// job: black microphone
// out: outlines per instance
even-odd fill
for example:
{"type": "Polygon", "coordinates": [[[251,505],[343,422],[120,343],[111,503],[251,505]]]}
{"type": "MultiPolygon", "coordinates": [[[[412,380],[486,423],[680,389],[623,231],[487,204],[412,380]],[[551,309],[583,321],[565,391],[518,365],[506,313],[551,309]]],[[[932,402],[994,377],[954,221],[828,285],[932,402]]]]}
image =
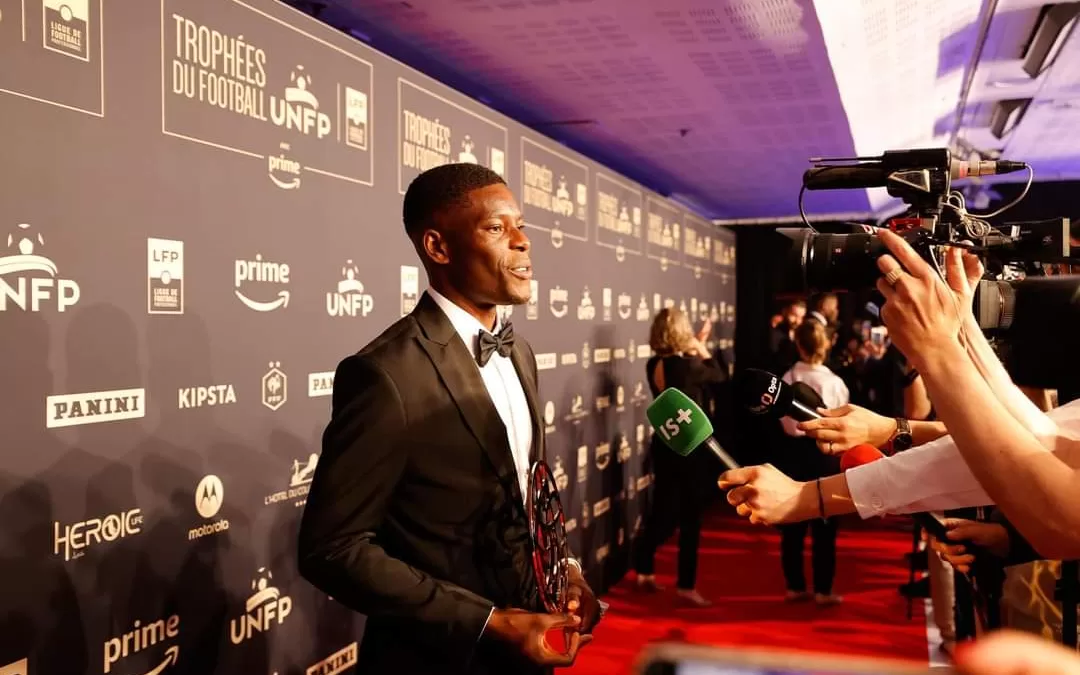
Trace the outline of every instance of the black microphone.
{"type": "Polygon", "coordinates": [[[797,389],[783,381],[780,377],[759,369],[746,369],[739,374],[738,381],[739,401],[751,413],[757,415],[766,415],[777,418],[785,416],[789,416],[798,421],[806,421],[823,417],[815,409],[824,406],[819,396],[808,386],[804,384],[797,389]],[[814,395],[808,400],[804,388],[808,389],[814,395]]]}
{"type": "Polygon", "coordinates": [[[795,382],[791,386],[793,401],[800,402],[810,409],[811,420],[824,417],[816,411],[820,408],[828,408],[828,406],[818,392],[809,385],[804,382],[795,382]]]}
{"type": "Polygon", "coordinates": [[[803,183],[806,190],[827,190],[889,187],[890,180],[921,185],[930,178],[919,175],[922,171],[947,172],[950,181],[972,177],[1008,174],[1027,169],[1027,163],[1005,160],[958,160],[945,148],[887,151],[877,158],[817,158],[811,159],[818,165],[804,172],[803,183]],[[827,164],[827,162],[845,162],[842,164],[827,164]]]}

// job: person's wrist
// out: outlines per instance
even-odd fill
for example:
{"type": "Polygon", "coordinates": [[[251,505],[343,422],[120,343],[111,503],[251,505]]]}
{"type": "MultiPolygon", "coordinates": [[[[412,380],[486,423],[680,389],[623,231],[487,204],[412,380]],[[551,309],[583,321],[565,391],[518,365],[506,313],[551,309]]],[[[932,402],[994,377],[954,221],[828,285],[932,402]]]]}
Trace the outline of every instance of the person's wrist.
{"type": "Polygon", "coordinates": [[[966,349],[954,338],[934,342],[926,345],[915,353],[908,356],[911,363],[924,379],[930,378],[946,369],[950,363],[955,363],[959,360],[968,358],[966,349]]]}
{"type": "Polygon", "coordinates": [[[819,517],[818,488],[815,481],[799,482],[795,506],[791,517],[784,520],[787,522],[801,522],[810,520],[819,517]]]}
{"type": "Polygon", "coordinates": [[[890,442],[897,432],[898,424],[896,419],[890,418],[875,414],[875,427],[871,441],[874,446],[879,448],[890,442]]]}

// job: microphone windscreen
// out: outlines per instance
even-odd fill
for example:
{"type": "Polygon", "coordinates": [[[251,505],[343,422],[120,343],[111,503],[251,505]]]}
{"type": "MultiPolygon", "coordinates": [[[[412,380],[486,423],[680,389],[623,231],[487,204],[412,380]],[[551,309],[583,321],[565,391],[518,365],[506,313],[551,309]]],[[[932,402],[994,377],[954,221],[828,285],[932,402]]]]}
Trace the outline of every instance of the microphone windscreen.
{"type": "Polygon", "coordinates": [[[840,466],[842,471],[846,471],[852,468],[873,462],[884,457],[883,453],[872,445],[866,444],[860,444],[843,453],[840,458],[840,466]]]}
{"type": "Polygon", "coordinates": [[[668,388],[659,395],[648,407],[646,412],[650,425],[661,439],[670,449],[683,456],[688,455],[713,435],[713,426],[704,411],[691,399],[676,388],[668,388]]]}
{"type": "Polygon", "coordinates": [[[809,385],[804,382],[794,382],[791,386],[792,395],[794,399],[799,401],[812,410],[816,410],[820,408],[828,408],[825,402],[818,392],[809,385]]]}
{"type": "Polygon", "coordinates": [[[780,417],[787,414],[791,405],[792,395],[790,388],[781,378],[767,371],[756,369],[746,369],[741,372],[737,379],[737,394],[740,405],[753,414],[780,417]]]}

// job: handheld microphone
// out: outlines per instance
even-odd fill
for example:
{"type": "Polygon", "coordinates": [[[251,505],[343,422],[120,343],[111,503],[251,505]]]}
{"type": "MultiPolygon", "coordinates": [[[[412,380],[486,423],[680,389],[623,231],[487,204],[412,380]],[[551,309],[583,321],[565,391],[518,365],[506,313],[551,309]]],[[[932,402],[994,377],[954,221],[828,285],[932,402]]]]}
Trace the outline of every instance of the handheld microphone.
{"type": "Polygon", "coordinates": [[[699,406],[682,392],[674,388],[667,388],[649,405],[646,412],[649,423],[667,447],[682,456],[687,456],[704,443],[728,469],[737,469],[741,466],[723,449],[713,436],[713,427],[707,416],[699,406]]]}
{"type": "Polygon", "coordinates": [[[823,416],[816,412],[819,409],[828,407],[820,394],[809,385],[802,381],[794,382],[791,386],[793,401],[802,403],[805,407],[809,408],[813,419],[820,418],[823,416]]]}
{"type": "Polygon", "coordinates": [[[807,385],[802,385],[798,390],[784,382],[781,378],[766,371],[757,369],[746,369],[739,375],[739,399],[748,411],[756,415],[766,415],[777,418],[787,415],[800,422],[823,417],[816,411],[817,403],[821,398],[807,385]],[[805,400],[807,396],[803,387],[813,393],[813,400],[809,401],[805,400]],[[805,392],[797,397],[796,390],[805,392]]]}

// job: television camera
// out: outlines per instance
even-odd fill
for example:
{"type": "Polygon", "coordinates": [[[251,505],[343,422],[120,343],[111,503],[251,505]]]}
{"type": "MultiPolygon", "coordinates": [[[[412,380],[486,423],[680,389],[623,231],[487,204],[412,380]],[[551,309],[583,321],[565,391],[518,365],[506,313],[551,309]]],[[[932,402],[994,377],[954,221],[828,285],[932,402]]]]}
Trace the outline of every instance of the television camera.
{"type": "Polygon", "coordinates": [[[1069,218],[992,225],[988,222],[1024,199],[1035,176],[1027,163],[1009,161],[966,161],[955,159],[947,148],[888,151],[875,158],[812,159],[814,166],[805,172],[798,205],[806,228],[777,228],[783,236],[788,258],[783,270],[783,287],[805,291],[834,291],[871,289],[880,275],[875,261],[887,251],[871,225],[847,224],[848,233],[820,233],[807,222],[803,205],[805,191],[883,188],[910,206],[904,215],[889,220],[885,226],[900,235],[933,267],[943,271],[945,247],[962,247],[978,254],[987,272],[977,289],[974,309],[981,328],[1007,348],[1009,366],[1018,382],[1035,386],[1056,387],[1063,363],[1080,363],[1067,336],[1080,334],[1080,276],[1046,276],[1050,266],[1080,264],[1080,257],[1074,257],[1070,244],[1080,236],[1080,228],[1072,228],[1069,218]],[[1027,184],[1016,199],[991,214],[969,214],[962,194],[952,189],[953,180],[1028,170],[1027,184]]]}

